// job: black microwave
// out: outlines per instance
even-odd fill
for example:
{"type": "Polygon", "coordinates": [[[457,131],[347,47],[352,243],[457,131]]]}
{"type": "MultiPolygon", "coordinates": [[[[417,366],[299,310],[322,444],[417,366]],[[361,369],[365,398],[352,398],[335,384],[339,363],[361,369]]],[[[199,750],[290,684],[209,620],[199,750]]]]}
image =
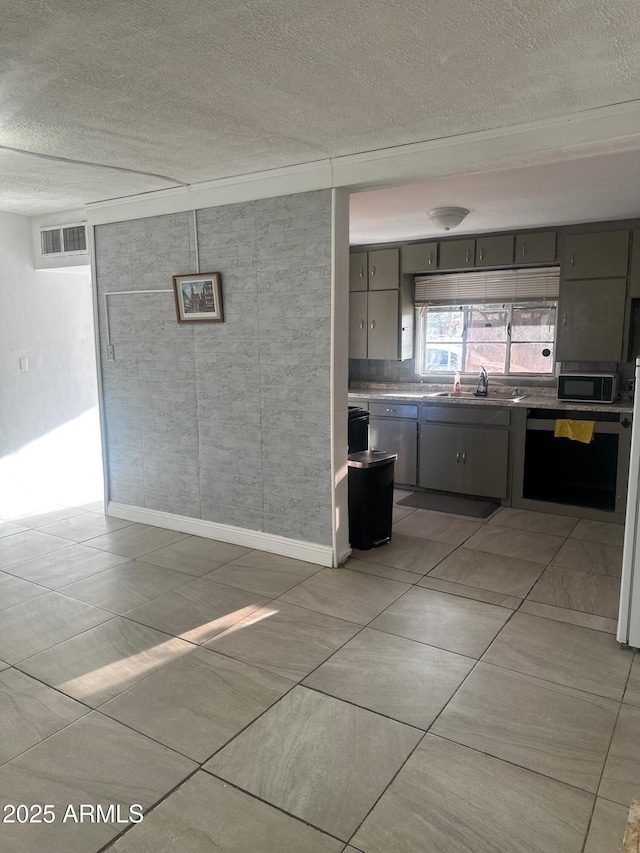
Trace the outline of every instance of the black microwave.
{"type": "Polygon", "coordinates": [[[619,374],[560,374],[558,378],[558,399],[564,401],[590,403],[612,403],[618,398],[619,386],[619,374]]]}

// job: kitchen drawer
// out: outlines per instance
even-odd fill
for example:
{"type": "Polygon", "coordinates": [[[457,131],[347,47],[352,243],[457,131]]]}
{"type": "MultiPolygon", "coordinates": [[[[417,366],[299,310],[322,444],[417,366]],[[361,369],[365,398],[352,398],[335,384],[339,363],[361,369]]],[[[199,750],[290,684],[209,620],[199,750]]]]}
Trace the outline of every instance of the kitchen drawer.
{"type": "Polygon", "coordinates": [[[385,417],[392,417],[413,418],[417,419],[418,415],[418,405],[398,404],[390,402],[391,403],[371,403],[369,409],[372,416],[385,417]]]}
{"type": "Polygon", "coordinates": [[[506,409],[498,408],[454,405],[456,406],[423,406],[421,417],[423,421],[442,423],[491,425],[502,426],[509,426],[511,422],[511,412],[506,409]]]}

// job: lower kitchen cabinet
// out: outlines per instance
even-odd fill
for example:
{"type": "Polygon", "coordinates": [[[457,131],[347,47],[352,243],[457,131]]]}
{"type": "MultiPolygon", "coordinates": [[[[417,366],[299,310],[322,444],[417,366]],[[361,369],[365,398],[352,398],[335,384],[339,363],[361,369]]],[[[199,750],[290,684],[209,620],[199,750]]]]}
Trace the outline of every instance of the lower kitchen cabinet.
{"type": "Polygon", "coordinates": [[[398,457],[395,468],[394,478],[396,483],[407,485],[416,485],[417,479],[417,432],[418,426],[416,420],[407,420],[399,418],[383,418],[371,417],[369,425],[369,441],[370,449],[396,453],[398,457]]]}
{"type": "Polygon", "coordinates": [[[419,485],[424,488],[502,499],[508,495],[509,430],[505,429],[494,429],[421,423],[419,443],[420,450],[419,485]]]}

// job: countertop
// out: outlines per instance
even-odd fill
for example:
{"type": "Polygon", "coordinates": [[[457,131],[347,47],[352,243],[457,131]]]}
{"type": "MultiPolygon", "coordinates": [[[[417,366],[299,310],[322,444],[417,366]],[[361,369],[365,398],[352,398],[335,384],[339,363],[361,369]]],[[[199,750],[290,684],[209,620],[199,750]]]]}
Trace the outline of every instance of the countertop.
{"type": "Polygon", "coordinates": [[[438,393],[432,389],[426,391],[422,385],[416,388],[386,383],[368,384],[357,382],[357,386],[350,388],[348,396],[349,403],[354,403],[377,400],[401,403],[428,403],[432,405],[463,405],[499,407],[561,410],[565,411],[633,413],[633,402],[620,399],[613,404],[599,403],[579,403],[560,401],[548,389],[530,388],[520,388],[522,396],[510,399],[508,389],[505,396],[491,396],[492,392],[490,385],[488,398],[463,395],[447,397],[433,396],[438,393]]]}

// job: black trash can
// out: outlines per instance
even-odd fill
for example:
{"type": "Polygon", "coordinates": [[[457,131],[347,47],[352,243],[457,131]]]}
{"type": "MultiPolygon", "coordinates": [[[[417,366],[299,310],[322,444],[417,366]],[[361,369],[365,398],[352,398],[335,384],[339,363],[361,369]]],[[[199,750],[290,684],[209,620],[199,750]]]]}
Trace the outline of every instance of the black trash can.
{"type": "Polygon", "coordinates": [[[369,434],[369,412],[357,406],[348,406],[348,453],[351,454],[362,451],[368,450],[369,434]]]}
{"type": "Polygon", "coordinates": [[[393,504],[394,466],[398,454],[381,451],[364,451],[350,454],[348,458],[348,489],[349,533],[351,546],[360,550],[367,550],[387,543],[391,540],[393,504]]]}

